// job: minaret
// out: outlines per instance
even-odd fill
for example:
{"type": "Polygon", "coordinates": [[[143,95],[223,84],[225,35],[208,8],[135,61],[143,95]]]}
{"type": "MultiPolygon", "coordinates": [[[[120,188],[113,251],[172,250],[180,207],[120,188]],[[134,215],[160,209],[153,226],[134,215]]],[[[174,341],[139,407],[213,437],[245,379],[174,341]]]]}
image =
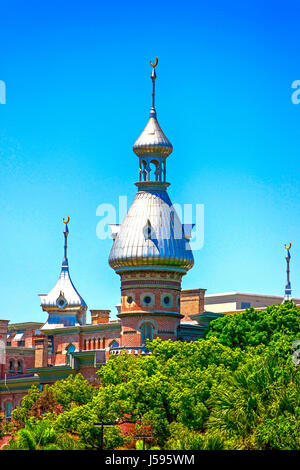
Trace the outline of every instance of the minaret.
{"type": "Polygon", "coordinates": [[[289,268],[291,256],[290,254],[291,244],[290,242],[288,247],[285,244],[285,248],[287,251],[286,257],[287,267],[286,271],[287,273],[287,282],[285,288],[285,293],[284,297],[283,302],[286,301],[292,300],[291,288],[290,277],[290,268],[289,268]]]}
{"type": "Polygon", "coordinates": [[[60,276],[57,282],[49,294],[39,294],[41,301],[42,310],[48,312],[48,320],[42,328],[56,328],[60,327],[82,325],[86,323],[86,315],[87,305],[77,291],[72,282],[69,271],[69,267],[67,253],[67,239],[69,232],[68,225],[70,218],[68,217],[66,221],[63,218],[64,226],[64,257],[62,263],[60,276]]]}
{"type": "Polygon", "coordinates": [[[166,180],[166,160],[174,148],[163,132],[158,122],[155,104],[156,60],[154,64],[150,63],[152,67],[152,104],[148,121],[144,130],[133,146],[133,150],[139,159],[139,181],[135,183],[138,188],[136,196],[122,224],[114,227],[112,235],[114,241],[109,258],[109,264],[121,278],[121,310],[118,316],[121,320],[121,346],[125,348],[143,348],[146,340],[158,336],[164,339],[177,339],[177,328],[181,320],[180,306],[181,279],[194,264],[193,256],[189,243],[190,231],[183,227],[167,193],[167,188],[170,184],[166,180]]]}

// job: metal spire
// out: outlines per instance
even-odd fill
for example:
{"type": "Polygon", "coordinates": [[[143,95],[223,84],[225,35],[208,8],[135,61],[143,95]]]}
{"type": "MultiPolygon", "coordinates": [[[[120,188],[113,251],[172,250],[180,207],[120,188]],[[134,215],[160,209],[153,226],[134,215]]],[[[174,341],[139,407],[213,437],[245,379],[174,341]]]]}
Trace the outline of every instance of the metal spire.
{"type": "Polygon", "coordinates": [[[155,100],[155,86],[156,74],[155,67],[156,67],[158,63],[158,59],[157,56],[153,65],[151,61],[150,60],[150,64],[152,67],[152,71],[151,75],[152,83],[152,107],[150,113],[150,117],[156,117],[155,100]]]}
{"type": "Polygon", "coordinates": [[[290,253],[291,243],[289,243],[289,246],[284,245],[286,250],[287,250],[286,260],[287,264],[287,271],[286,269],[287,275],[287,283],[285,287],[285,293],[283,301],[285,301],[292,300],[291,289],[290,276],[290,272],[289,265],[291,257],[290,253]]]}
{"type": "Polygon", "coordinates": [[[69,220],[70,222],[70,218],[69,215],[66,221],[65,220],[63,217],[63,221],[65,225],[64,234],[65,239],[64,250],[64,257],[63,264],[64,262],[68,263],[67,256],[67,237],[69,233],[68,226],[69,220]]]}
{"type": "Polygon", "coordinates": [[[154,63],[150,62],[152,69],[151,77],[152,83],[152,105],[149,118],[145,128],[139,137],[135,142],[133,146],[133,151],[140,158],[139,173],[139,181],[137,185],[141,182],[151,181],[165,185],[166,181],[166,158],[172,153],[173,147],[171,143],[163,132],[158,122],[155,106],[155,93],[156,67],[158,63],[158,59],[157,56],[154,63]],[[153,164],[155,165],[155,169],[153,168],[153,164]]]}

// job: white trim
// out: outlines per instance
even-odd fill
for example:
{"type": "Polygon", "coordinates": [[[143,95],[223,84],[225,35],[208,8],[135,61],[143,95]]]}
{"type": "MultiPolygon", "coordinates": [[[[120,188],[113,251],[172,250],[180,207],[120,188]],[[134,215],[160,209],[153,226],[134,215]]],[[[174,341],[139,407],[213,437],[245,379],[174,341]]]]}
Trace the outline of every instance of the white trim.
{"type": "MultiPolygon", "coordinates": [[[[268,298],[283,299],[283,296],[270,295],[260,294],[247,293],[237,292],[227,292],[223,293],[209,294],[205,295],[204,299],[205,301],[205,298],[215,298],[219,297],[238,296],[258,297],[260,298],[268,298]]],[[[295,302],[296,300],[300,302],[300,299],[293,299],[295,302]]]]}

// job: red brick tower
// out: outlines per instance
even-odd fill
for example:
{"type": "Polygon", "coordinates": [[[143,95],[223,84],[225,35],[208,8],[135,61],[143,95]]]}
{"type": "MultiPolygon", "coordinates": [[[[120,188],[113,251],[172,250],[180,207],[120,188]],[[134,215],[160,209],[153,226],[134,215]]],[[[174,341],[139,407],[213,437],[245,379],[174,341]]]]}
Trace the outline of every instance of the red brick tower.
{"type": "Polygon", "coordinates": [[[189,242],[191,226],[186,230],[180,221],[167,193],[166,170],[166,160],[173,150],[172,145],[163,132],[157,120],[155,105],[156,59],[151,76],[153,85],[152,106],[148,122],[144,130],[133,146],[133,150],[139,158],[139,180],[136,184],[138,192],[122,224],[114,227],[112,236],[114,241],[109,258],[109,265],[121,276],[121,310],[118,316],[121,320],[121,348],[132,350],[144,350],[146,340],[159,336],[163,339],[177,339],[177,330],[182,316],[180,312],[181,277],[193,266],[193,257],[189,242]]]}

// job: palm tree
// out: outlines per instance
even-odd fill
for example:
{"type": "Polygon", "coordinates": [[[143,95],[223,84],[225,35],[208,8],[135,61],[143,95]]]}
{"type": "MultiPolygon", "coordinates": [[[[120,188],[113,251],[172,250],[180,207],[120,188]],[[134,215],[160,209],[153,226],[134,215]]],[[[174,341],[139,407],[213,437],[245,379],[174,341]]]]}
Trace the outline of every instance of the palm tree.
{"type": "Polygon", "coordinates": [[[75,450],[83,448],[81,444],[76,441],[66,433],[62,434],[56,432],[53,427],[51,421],[47,419],[44,419],[39,421],[35,420],[27,421],[24,428],[18,431],[15,439],[11,440],[7,447],[7,450],[75,450]]]}

